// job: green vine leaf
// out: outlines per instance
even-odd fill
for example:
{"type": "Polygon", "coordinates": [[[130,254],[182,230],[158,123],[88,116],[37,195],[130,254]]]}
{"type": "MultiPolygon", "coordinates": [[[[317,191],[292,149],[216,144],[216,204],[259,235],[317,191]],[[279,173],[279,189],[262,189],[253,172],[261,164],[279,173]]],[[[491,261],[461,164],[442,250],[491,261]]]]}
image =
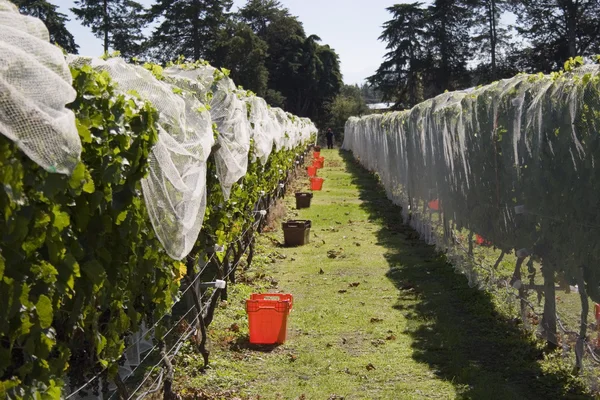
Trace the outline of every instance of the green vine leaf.
{"type": "Polygon", "coordinates": [[[48,328],[51,326],[53,319],[53,309],[51,301],[48,297],[44,295],[40,295],[37,303],[36,304],[36,310],[40,324],[41,328],[44,329],[48,328]]]}
{"type": "Polygon", "coordinates": [[[70,218],[68,212],[61,211],[60,206],[56,205],[52,207],[53,221],[53,225],[59,232],[63,230],[70,225],[70,218]]]}

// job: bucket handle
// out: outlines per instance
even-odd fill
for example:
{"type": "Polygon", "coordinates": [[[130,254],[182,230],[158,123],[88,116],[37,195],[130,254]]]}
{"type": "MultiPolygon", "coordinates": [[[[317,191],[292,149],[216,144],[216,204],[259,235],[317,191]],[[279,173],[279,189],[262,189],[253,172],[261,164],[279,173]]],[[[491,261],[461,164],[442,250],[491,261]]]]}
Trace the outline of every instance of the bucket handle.
{"type": "Polygon", "coordinates": [[[267,296],[263,297],[263,301],[264,300],[281,301],[281,297],[279,296],[273,295],[271,296],[267,296]]]}

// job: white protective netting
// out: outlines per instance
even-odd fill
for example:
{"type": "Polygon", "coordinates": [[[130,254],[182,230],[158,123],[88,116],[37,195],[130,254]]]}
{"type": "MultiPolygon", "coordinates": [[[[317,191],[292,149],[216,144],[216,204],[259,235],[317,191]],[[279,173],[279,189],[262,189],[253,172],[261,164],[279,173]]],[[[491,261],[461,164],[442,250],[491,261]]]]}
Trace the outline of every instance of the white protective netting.
{"type": "MultiPolygon", "coordinates": [[[[600,134],[600,65],[587,65],[563,74],[547,75],[521,75],[475,89],[446,93],[419,104],[409,110],[348,119],[345,128],[343,149],[350,150],[363,166],[378,174],[389,198],[402,208],[403,219],[419,232],[422,238],[445,253],[455,266],[468,277],[470,284],[501,292],[501,296],[513,300],[525,323],[537,324],[537,316],[544,315],[538,328],[549,341],[557,342],[550,322],[556,306],[560,328],[586,326],[580,319],[579,294],[572,291],[585,291],[595,301],[600,303],[600,204],[597,194],[600,189],[600,134]],[[567,299],[564,306],[554,304],[554,275],[561,284],[560,298],[567,299]],[[526,258],[528,282],[522,276],[526,258]]],[[[563,345],[574,346],[573,337],[565,328],[563,345]]],[[[587,321],[594,320],[591,306],[587,321]]],[[[583,329],[578,340],[586,341],[583,329]]]]}
{"type": "Polygon", "coordinates": [[[255,155],[263,165],[267,162],[269,156],[272,152],[276,137],[281,134],[281,129],[265,100],[256,96],[249,96],[244,99],[249,108],[249,120],[252,131],[252,138],[254,141],[255,155]]]}
{"type": "Polygon", "coordinates": [[[310,140],[311,134],[315,133],[315,135],[317,131],[316,127],[309,118],[299,118],[300,130],[300,136],[299,140],[302,142],[307,142],[310,140]]]}
{"type": "Polygon", "coordinates": [[[290,122],[285,111],[280,108],[273,108],[272,111],[275,117],[276,123],[279,127],[279,134],[275,139],[275,146],[277,151],[284,149],[289,149],[289,144],[287,138],[289,135],[289,128],[290,122]]]}
{"type": "Polygon", "coordinates": [[[237,92],[235,85],[232,80],[225,76],[217,69],[208,65],[174,66],[165,69],[164,74],[177,85],[192,91],[202,100],[206,99],[212,120],[216,125],[218,133],[217,142],[219,147],[215,154],[217,173],[225,199],[229,198],[231,187],[246,174],[248,163],[248,157],[250,146],[251,129],[247,114],[246,103],[239,98],[243,95],[237,92]]]}
{"type": "Polygon", "coordinates": [[[159,112],[159,138],[150,155],[150,171],[148,176],[142,180],[143,194],[150,218],[158,238],[172,258],[180,260],[191,251],[201,229],[206,207],[206,164],[211,148],[214,143],[211,118],[204,106],[193,94],[180,91],[169,83],[157,80],[151,72],[140,66],[131,65],[119,58],[113,58],[106,61],[71,56],[71,63],[91,63],[94,69],[107,71],[123,93],[134,91],[143,99],[149,101],[159,112]]]}
{"type": "Polygon", "coordinates": [[[182,259],[191,251],[201,229],[206,207],[207,185],[206,174],[208,157],[214,149],[217,174],[225,199],[229,198],[231,187],[247,173],[251,136],[256,144],[254,156],[265,164],[274,146],[277,150],[290,149],[298,145],[316,131],[312,122],[288,115],[282,110],[269,108],[264,100],[237,89],[233,81],[218,70],[204,63],[167,67],[160,80],[143,67],[128,64],[119,58],[104,60],[69,55],[66,62],[61,50],[48,42],[48,31],[40,20],[20,15],[15,6],[5,0],[0,0],[0,132],[12,140],[34,161],[49,171],[69,174],[80,158],[81,145],[73,113],[64,106],[76,98],[68,65],[90,64],[94,69],[108,72],[123,95],[134,95],[148,101],[159,111],[158,140],[150,155],[150,173],[142,181],[145,203],[157,236],[170,256],[175,259],[182,259]],[[219,147],[214,147],[215,137],[219,147]]]}
{"type": "Polygon", "coordinates": [[[20,15],[16,7],[5,0],[0,0],[0,133],[12,140],[28,157],[48,171],[69,174],[77,164],[81,153],[81,144],[76,127],[74,114],[64,106],[76,99],[76,93],[71,84],[72,79],[68,66],[60,49],[49,42],[49,33],[43,23],[35,18],[20,15]]]}

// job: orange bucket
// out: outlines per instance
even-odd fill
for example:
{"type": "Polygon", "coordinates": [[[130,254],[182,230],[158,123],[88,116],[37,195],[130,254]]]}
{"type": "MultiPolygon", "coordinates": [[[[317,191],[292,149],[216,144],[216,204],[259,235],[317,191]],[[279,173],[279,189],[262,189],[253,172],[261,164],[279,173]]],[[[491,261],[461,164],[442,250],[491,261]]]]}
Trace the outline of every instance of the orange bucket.
{"type": "Polygon", "coordinates": [[[320,156],[320,152],[314,151],[313,154],[313,158],[318,159],[320,156]]]}
{"type": "Polygon", "coordinates": [[[323,168],[323,163],[322,161],[318,159],[314,159],[313,161],[313,165],[312,166],[318,169],[323,168]]]}
{"type": "Polygon", "coordinates": [[[322,188],[322,184],[323,186],[324,179],[319,177],[312,177],[310,178],[311,186],[311,190],[316,191],[320,191],[322,188]]]}
{"type": "Polygon", "coordinates": [[[248,315],[249,327],[249,342],[255,344],[281,344],[285,342],[287,330],[287,318],[292,308],[293,299],[291,294],[282,294],[274,293],[272,294],[252,294],[250,299],[246,301],[246,310],[248,315]]]}
{"type": "Polygon", "coordinates": [[[478,234],[475,234],[475,241],[478,245],[485,246],[491,246],[491,243],[478,234]]]}
{"type": "Polygon", "coordinates": [[[435,211],[439,211],[439,201],[438,199],[434,199],[436,200],[429,201],[428,205],[430,209],[435,211]]]}
{"type": "Polygon", "coordinates": [[[313,165],[314,166],[308,166],[307,168],[307,172],[309,177],[316,177],[317,173],[317,167],[313,165]]]}

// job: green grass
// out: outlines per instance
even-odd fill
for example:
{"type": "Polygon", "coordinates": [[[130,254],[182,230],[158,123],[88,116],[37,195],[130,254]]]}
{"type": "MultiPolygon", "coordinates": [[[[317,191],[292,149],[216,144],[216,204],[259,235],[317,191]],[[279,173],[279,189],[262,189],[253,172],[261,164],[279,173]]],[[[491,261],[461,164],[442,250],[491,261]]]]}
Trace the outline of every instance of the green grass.
{"type": "Polygon", "coordinates": [[[416,233],[401,223],[400,210],[389,202],[373,176],[357,165],[350,154],[324,149],[325,168],[318,173],[325,178],[323,191],[315,193],[310,209],[295,210],[293,196],[286,198],[288,218],[312,219],[311,244],[295,248],[280,247],[283,237],[281,230],[261,235],[257,253],[252,267],[243,273],[238,284],[230,286],[229,302],[220,305],[210,329],[212,343],[211,368],[201,371],[201,357],[189,349],[176,360],[176,389],[184,398],[299,399],[525,399],[592,398],[564,364],[544,361],[540,345],[521,331],[513,321],[497,310],[491,295],[469,287],[465,278],[457,274],[444,258],[419,240],[416,233]],[[244,302],[250,293],[270,290],[294,294],[294,308],[289,317],[288,339],[283,346],[258,348],[249,345],[244,302]]]}

